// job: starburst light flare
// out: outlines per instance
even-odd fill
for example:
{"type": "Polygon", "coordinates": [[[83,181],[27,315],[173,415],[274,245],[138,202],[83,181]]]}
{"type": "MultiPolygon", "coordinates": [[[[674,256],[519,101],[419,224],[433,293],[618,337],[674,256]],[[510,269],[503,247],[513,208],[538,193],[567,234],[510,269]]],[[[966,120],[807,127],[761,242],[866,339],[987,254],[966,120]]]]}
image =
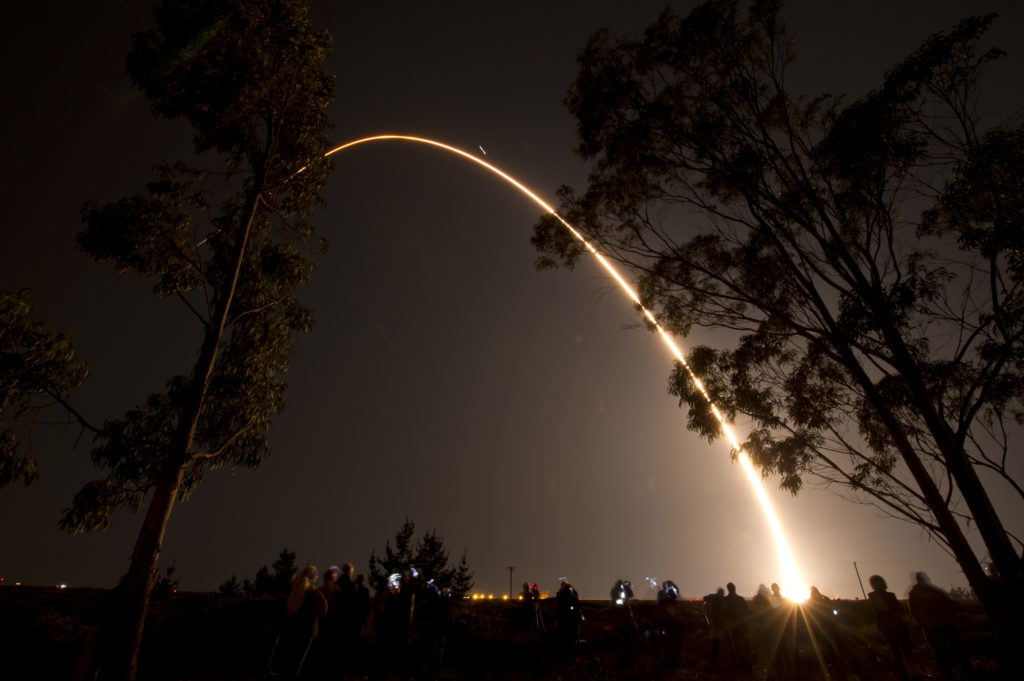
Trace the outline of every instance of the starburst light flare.
{"type": "Polygon", "coordinates": [[[526,186],[494,165],[472,154],[453,146],[431,139],[406,135],[384,134],[361,138],[340,145],[326,152],[326,157],[356,146],[371,142],[386,141],[402,141],[428,145],[460,156],[486,169],[515,187],[562,224],[601,265],[642,312],[678,362],[685,368],[694,384],[708,402],[722,429],[723,434],[737,453],[737,458],[760,504],[775,542],[782,572],[780,587],[786,597],[796,601],[804,601],[809,593],[808,587],[799,572],[780,522],[749,457],[742,449],[733,431],[717,407],[712,401],[703,384],[695,374],[672,337],[665,331],[652,312],[641,303],[638,295],[606,258],[599,253],[582,234],[557,213],[552,207],[526,186]]]}

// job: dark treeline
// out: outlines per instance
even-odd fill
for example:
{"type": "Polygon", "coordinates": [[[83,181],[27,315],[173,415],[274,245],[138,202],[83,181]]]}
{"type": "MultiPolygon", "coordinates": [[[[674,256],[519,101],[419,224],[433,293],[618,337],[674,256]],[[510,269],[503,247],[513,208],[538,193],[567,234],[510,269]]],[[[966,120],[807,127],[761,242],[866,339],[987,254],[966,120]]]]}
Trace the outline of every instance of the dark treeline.
{"type": "Polygon", "coordinates": [[[246,577],[240,582],[235,574],[220,585],[217,590],[220,594],[230,596],[238,596],[242,595],[252,597],[273,596],[287,593],[297,570],[295,563],[296,554],[285,546],[271,566],[265,564],[257,570],[253,579],[246,577]]]}
{"type": "MultiPolygon", "coordinates": [[[[425,582],[431,582],[443,590],[449,590],[453,597],[460,598],[468,594],[473,586],[473,573],[464,550],[457,565],[450,564],[449,553],[442,536],[432,529],[414,542],[415,523],[407,517],[392,540],[385,542],[383,555],[379,557],[376,550],[371,550],[368,560],[369,568],[369,584],[375,586],[393,574],[414,569],[422,576],[425,582]]],[[[245,577],[240,581],[237,574],[233,574],[218,587],[217,591],[223,595],[256,597],[280,595],[288,592],[298,569],[295,552],[285,546],[272,564],[259,567],[253,578],[245,577]]]]}

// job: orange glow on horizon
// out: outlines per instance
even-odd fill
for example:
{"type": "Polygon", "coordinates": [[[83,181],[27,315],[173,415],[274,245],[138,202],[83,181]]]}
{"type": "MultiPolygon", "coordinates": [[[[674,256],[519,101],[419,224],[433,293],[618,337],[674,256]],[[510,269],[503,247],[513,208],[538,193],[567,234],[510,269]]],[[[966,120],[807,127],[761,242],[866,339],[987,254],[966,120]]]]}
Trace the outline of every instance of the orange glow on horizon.
{"type": "Polygon", "coordinates": [[[514,178],[490,163],[472,154],[453,146],[430,139],[407,135],[385,134],[357,139],[338,146],[325,153],[326,157],[361,144],[379,141],[404,141],[428,145],[456,154],[490,171],[518,189],[564,226],[598,262],[642,312],[644,316],[658,333],[677,361],[685,368],[694,384],[708,402],[722,429],[723,434],[738,454],[737,458],[761,506],[776,545],[782,576],[779,582],[782,593],[792,601],[803,602],[809,594],[809,587],[800,575],[780,522],[764,489],[762,482],[749,457],[742,449],[732,430],[687,362],[682,352],[673,339],[664,329],[650,310],[643,306],[638,295],[606,258],[601,255],[580,233],[534,192],[514,178]]]}

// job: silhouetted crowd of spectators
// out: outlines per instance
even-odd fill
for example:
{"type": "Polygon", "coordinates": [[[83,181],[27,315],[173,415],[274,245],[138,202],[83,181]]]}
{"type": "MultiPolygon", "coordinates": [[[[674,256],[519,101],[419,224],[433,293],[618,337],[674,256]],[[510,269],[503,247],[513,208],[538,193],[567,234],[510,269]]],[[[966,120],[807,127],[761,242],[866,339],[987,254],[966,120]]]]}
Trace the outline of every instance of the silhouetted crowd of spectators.
{"type": "Polygon", "coordinates": [[[408,664],[418,669],[435,670],[441,666],[446,638],[450,595],[412,568],[377,580],[372,597],[363,574],[353,577],[353,564],[329,567],[319,587],[317,567],[308,566],[294,576],[288,598],[282,599],[275,615],[274,637],[266,667],[267,676],[283,679],[339,679],[343,674],[370,677],[405,673],[408,664]]]}
{"type": "MultiPolygon", "coordinates": [[[[850,633],[843,625],[836,605],[813,586],[807,599],[797,603],[784,597],[777,583],[769,588],[762,584],[749,602],[737,593],[733,582],[702,598],[704,618],[709,630],[711,645],[707,666],[711,671],[717,667],[751,673],[757,678],[800,679],[810,676],[807,664],[820,666],[826,678],[872,678],[861,663],[862,650],[852,644],[850,633]],[[808,642],[815,655],[810,660],[796,655],[799,643],[808,642]]],[[[917,572],[905,606],[889,591],[883,578],[874,574],[869,581],[872,587],[869,602],[879,630],[891,650],[891,663],[903,681],[921,677],[914,661],[908,624],[908,613],[919,626],[945,681],[973,681],[976,677],[956,624],[957,603],[949,594],[931,584],[924,572],[917,572]]],[[[663,665],[674,669],[682,664],[685,628],[691,625],[679,600],[679,588],[667,580],[660,585],[651,626],[642,633],[657,642],[663,665]]],[[[615,626],[621,668],[633,666],[635,638],[641,634],[631,603],[634,596],[629,581],[617,580],[609,596],[617,616],[615,626]]]]}
{"type": "MultiPolygon", "coordinates": [[[[353,674],[361,678],[432,675],[441,668],[448,631],[450,595],[412,568],[377,580],[372,597],[364,575],[353,576],[352,564],[327,569],[319,586],[316,567],[309,566],[295,574],[288,597],[281,599],[274,626],[274,639],[267,664],[267,676],[284,679],[336,679],[353,674]]],[[[833,603],[814,586],[805,602],[788,601],[777,584],[761,585],[749,602],[738,594],[733,582],[703,597],[703,614],[712,640],[707,667],[756,672],[759,677],[798,679],[807,676],[806,664],[819,664],[827,676],[869,678],[833,603]],[[799,646],[809,642],[816,660],[796,654],[799,646]]],[[[975,676],[955,624],[956,602],[919,572],[904,607],[877,574],[868,579],[872,589],[868,598],[878,629],[891,651],[891,663],[903,681],[915,678],[908,614],[918,623],[945,681],[973,681],[975,676]]],[[[694,624],[674,582],[661,582],[650,623],[642,635],[656,643],[662,665],[672,669],[682,664],[686,630],[694,624]]],[[[617,580],[610,591],[615,640],[621,669],[634,666],[636,640],[642,633],[632,606],[634,594],[629,580],[617,580]]],[[[584,615],[576,589],[563,578],[555,598],[557,616],[555,637],[559,658],[571,664],[575,659],[584,615]]],[[[519,625],[522,631],[536,636],[546,633],[540,591],[535,583],[524,583],[519,598],[519,625]]]]}

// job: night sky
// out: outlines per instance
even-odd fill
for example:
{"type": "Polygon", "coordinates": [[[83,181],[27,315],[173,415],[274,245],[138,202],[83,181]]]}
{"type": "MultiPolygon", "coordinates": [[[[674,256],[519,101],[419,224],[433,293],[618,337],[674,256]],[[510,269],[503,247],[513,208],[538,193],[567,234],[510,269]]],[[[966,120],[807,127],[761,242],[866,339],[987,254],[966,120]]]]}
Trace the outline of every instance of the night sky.
{"type": "MultiPolygon", "coordinates": [[[[285,546],[320,567],[351,560],[360,573],[407,517],[443,536],[455,561],[465,548],[480,592],[506,593],[510,575],[553,591],[563,575],[587,598],[605,597],[616,578],[631,579],[639,597],[650,597],[643,577],[675,580],[684,595],[699,596],[733,580],[744,595],[781,577],[768,527],[725,441],[710,445],[685,429],[685,415],[665,389],[673,359],[595,262],[582,261],[575,272],[536,272],[529,236],[540,210],[511,187],[462,159],[421,145],[392,142],[365,145],[339,154],[315,223],[332,245],[301,299],[318,313],[315,330],[298,338],[284,413],[273,423],[271,456],[257,471],[211,472],[192,499],[174,508],[160,565],[175,564],[182,589],[212,590],[233,574],[251,577],[285,546]]],[[[86,200],[109,201],[140,191],[157,159],[187,157],[191,151],[188,127],[151,119],[146,101],[128,85],[123,66],[131,34],[149,26],[151,2],[13,3],[0,27],[3,68],[0,285],[35,289],[39,315],[57,329],[70,331],[92,374],[72,400],[93,422],[118,416],[192,365],[200,329],[178,302],[153,298],[147,282],[88,261],[74,250],[80,207],[86,200]]],[[[583,186],[587,166],[574,155],[575,124],[561,101],[576,72],[575,56],[593,31],[638,32],[655,18],[665,2],[583,2],[313,2],[313,20],[335,38],[329,70],[337,76],[332,137],[339,142],[382,132],[421,135],[477,152],[551,201],[560,184],[583,186]]],[[[971,14],[1001,13],[987,40],[1010,53],[989,76],[990,108],[1001,117],[1020,110],[1024,6],[1016,2],[925,1],[825,3],[809,0],[789,3],[783,12],[799,55],[789,80],[794,91],[863,94],[926,37],[971,14]]],[[[118,514],[110,531],[72,537],[56,530],[60,514],[83,483],[101,474],[89,463],[90,438],[61,425],[38,429],[34,440],[42,476],[33,486],[0,489],[0,577],[25,583],[112,586],[126,569],[141,515],[118,514]]],[[[808,489],[795,499],[768,483],[804,578],[827,595],[860,596],[854,561],[863,576],[881,573],[898,594],[909,586],[911,570],[924,569],[940,587],[966,584],[955,563],[918,530],[824,490],[808,489]]],[[[680,340],[683,347],[723,340],[706,334],[680,340]]],[[[1006,517],[1009,528],[1020,533],[1024,519],[1006,517]]],[[[684,14],[695,2],[672,3],[684,14]]]]}

